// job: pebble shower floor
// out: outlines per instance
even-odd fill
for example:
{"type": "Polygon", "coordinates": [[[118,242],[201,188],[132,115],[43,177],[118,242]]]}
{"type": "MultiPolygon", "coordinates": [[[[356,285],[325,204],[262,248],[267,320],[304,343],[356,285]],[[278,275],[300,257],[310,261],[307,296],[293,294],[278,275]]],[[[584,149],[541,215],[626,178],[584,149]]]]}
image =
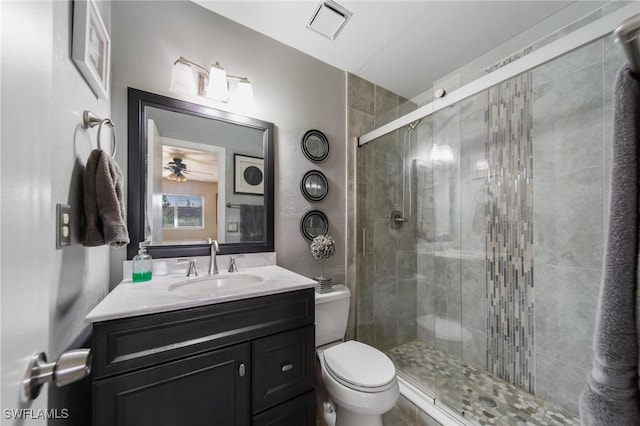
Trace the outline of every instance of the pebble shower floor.
{"type": "Polygon", "coordinates": [[[462,396],[461,407],[465,418],[478,425],[529,426],[538,425],[545,426],[580,425],[579,419],[573,414],[553,404],[501,380],[484,370],[469,364],[462,363],[456,358],[421,341],[414,341],[385,351],[401,374],[420,384],[433,393],[435,381],[439,398],[450,401],[457,401],[462,396]]]}

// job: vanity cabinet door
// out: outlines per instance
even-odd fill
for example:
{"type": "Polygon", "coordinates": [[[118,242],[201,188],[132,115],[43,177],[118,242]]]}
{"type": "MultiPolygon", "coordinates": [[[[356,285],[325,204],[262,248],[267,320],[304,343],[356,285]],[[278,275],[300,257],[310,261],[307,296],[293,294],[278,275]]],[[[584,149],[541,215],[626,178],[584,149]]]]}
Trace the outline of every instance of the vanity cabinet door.
{"type": "Polygon", "coordinates": [[[253,370],[253,412],[257,413],[313,389],[315,385],[315,329],[312,325],[254,340],[252,344],[253,370]]]}
{"type": "Polygon", "coordinates": [[[142,426],[211,425],[248,425],[250,420],[250,343],[244,343],[163,364],[131,373],[97,381],[94,388],[94,426],[142,426]]]}

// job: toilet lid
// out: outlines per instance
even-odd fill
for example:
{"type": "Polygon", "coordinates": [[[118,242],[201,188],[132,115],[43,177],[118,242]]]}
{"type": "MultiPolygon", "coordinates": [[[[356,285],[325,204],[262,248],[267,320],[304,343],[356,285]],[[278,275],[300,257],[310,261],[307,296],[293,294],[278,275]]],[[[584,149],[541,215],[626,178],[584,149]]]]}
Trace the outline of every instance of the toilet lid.
{"type": "Polygon", "coordinates": [[[375,348],[356,341],[348,341],[329,348],[324,351],[324,355],[325,363],[331,373],[337,378],[359,387],[370,388],[378,388],[386,385],[393,381],[395,377],[395,368],[391,360],[383,353],[375,348]]]}

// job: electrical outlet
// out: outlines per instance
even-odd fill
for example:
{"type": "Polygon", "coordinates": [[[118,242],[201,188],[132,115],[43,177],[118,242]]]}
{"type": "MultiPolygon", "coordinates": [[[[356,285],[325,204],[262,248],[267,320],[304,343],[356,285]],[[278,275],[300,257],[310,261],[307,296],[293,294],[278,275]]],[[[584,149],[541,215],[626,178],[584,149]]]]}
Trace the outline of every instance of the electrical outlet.
{"type": "Polygon", "coordinates": [[[59,248],[71,245],[71,219],[70,214],[71,206],[64,204],[56,204],[56,247],[59,248]]]}

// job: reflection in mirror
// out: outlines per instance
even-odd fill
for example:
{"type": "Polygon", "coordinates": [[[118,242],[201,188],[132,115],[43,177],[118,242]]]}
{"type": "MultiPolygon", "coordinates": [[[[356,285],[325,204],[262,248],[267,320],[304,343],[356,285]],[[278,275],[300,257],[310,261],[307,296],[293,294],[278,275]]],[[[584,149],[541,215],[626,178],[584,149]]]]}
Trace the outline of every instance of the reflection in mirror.
{"type": "Polygon", "coordinates": [[[273,157],[272,146],[273,124],[133,89],[129,89],[129,225],[133,233],[128,253],[130,259],[139,240],[151,240],[149,251],[153,257],[167,257],[209,255],[207,237],[218,240],[222,254],[265,251],[273,251],[273,157]],[[250,179],[242,182],[249,190],[239,191],[235,177],[238,171],[237,157],[247,158],[254,162],[242,175],[250,179]]]}
{"type": "Polygon", "coordinates": [[[329,229],[329,225],[327,217],[323,212],[317,210],[313,210],[306,213],[301,220],[300,227],[302,235],[308,240],[311,241],[316,237],[322,235],[327,236],[329,229]]]}

